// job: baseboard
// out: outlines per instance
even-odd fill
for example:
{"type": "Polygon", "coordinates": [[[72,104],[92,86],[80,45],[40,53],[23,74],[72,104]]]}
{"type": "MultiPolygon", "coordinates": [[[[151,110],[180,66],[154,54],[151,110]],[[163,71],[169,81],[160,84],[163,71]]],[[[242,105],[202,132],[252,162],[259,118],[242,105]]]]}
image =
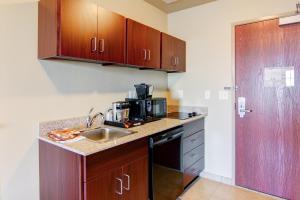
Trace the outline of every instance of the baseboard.
{"type": "Polygon", "coordinates": [[[200,177],[206,178],[211,180],[219,182],[230,185],[234,185],[234,182],[232,178],[225,177],[211,173],[207,172],[203,171],[205,172],[200,173],[200,177]]]}

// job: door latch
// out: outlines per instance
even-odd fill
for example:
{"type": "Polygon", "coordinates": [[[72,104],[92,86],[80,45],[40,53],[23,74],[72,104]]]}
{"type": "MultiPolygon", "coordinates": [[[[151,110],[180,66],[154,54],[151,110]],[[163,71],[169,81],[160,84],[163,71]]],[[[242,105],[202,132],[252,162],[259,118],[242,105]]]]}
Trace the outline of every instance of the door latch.
{"type": "Polygon", "coordinates": [[[241,118],[245,118],[243,117],[247,114],[245,113],[250,113],[254,111],[250,109],[246,109],[246,98],[244,97],[239,97],[238,100],[238,113],[240,117],[241,118]]]}

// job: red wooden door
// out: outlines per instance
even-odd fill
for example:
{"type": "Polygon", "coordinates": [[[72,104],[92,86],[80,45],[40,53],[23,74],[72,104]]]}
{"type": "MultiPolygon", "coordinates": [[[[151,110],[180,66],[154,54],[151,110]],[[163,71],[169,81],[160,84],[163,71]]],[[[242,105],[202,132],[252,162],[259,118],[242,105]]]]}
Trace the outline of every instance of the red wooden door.
{"type": "Polygon", "coordinates": [[[127,19],[127,64],[135,66],[144,66],[147,59],[146,35],[147,33],[147,26],[144,25],[134,21],[135,20],[127,19]]]}
{"type": "Polygon", "coordinates": [[[121,168],[117,168],[108,171],[104,173],[98,177],[91,180],[85,183],[84,182],[85,194],[85,200],[118,200],[122,199],[123,191],[121,182],[122,174],[122,170],[121,168]]]}
{"type": "Polygon", "coordinates": [[[99,55],[98,59],[102,61],[124,64],[125,62],[125,57],[126,25],[126,21],[125,17],[124,17],[101,7],[98,7],[98,29],[99,47],[98,49],[99,55]]]}
{"type": "Polygon", "coordinates": [[[97,4],[84,0],[61,0],[61,28],[60,26],[61,32],[60,39],[61,43],[60,50],[60,56],[75,58],[79,59],[96,60],[97,56],[97,12],[98,7],[97,4]]]}
{"type": "Polygon", "coordinates": [[[161,68],[168,71],[175,71],[176,60],[175,55],[175,38],[167,34],[163,33],[161,33],[162,50],[161,55],[162,53],[161,62],[161,68]]]}
{"type": "Polygon", "coordinates": [[[158,69],[160,68],[161,54],[161,33],[157,30],[154,29],[150,27],[147,27],[146,38],[146,44],[147,56],[147,60],[145,64],[146,67],[158,69]]]}
{"type": "Polygon", "coordinates": [[[236,184],[243,187],[285,198],[295,200],[300,200],[300,103],[299,105],[300,96],[300,24],[291,25],[279,27],[277,19],[237,26],[235,30],[236,34],[236,84],[238,88],[236,94],[236,104],[238,104],[238,98],[245,97],[246,101],[246,109],[251,109],[252,113],[248,113],[242,118],[238,115],[238,105],[236,114],[236,184]]]}
{"type": "Polygon", "coordinates": [[[124,193],[123,200],[147,200],[148,198],[148,157],[144,157],[134,161],[125,166],[123,166],[123,187],[124,193]]]}

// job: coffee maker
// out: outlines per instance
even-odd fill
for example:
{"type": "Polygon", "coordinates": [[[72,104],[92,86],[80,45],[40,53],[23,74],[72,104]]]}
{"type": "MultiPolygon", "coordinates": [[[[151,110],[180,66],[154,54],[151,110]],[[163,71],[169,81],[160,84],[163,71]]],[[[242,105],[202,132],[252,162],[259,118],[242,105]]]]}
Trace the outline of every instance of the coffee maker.
{"type": "Polygon", "coordinates": [[[130,103],[129,119],[133,121],[146,122],[154,121],[166,116],[166,99],[164,98],[152,98],[153,88],[155,88],[151,85],[147,85],[149,84],[141,83],[143,84],[134,85],[136,89],[136,94],[137,98],[133,99],[127,98],[126,101],[130,103]]]}

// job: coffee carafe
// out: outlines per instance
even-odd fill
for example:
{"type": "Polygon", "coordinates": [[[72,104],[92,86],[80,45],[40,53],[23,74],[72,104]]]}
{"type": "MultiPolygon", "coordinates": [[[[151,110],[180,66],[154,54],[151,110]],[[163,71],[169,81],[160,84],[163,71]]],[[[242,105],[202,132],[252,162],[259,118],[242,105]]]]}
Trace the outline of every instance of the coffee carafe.
{"type": "Polygon", "coordinates": [[[152,85],[147,85],[149,84],[141,83],[143,84],[134,85],[136,89],[137,98],[139,99],[143,99],[152,98],[152,95],[154,88],[152,85]]]}
{"type": "Polygon", "coordinates": [[[120,122],[122,123],[128,121],[129,117],[129,112],[130,104],[128,102],[120,101],[118,102],[114,102],[112,106],[113,107],[112,112],[113,110],[113,121],[116,122],[120,122]]]}

